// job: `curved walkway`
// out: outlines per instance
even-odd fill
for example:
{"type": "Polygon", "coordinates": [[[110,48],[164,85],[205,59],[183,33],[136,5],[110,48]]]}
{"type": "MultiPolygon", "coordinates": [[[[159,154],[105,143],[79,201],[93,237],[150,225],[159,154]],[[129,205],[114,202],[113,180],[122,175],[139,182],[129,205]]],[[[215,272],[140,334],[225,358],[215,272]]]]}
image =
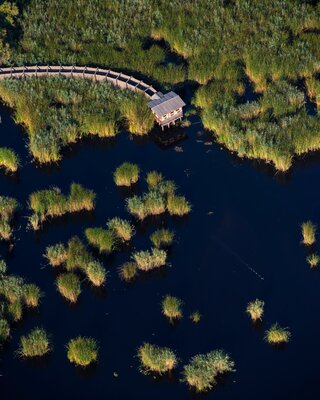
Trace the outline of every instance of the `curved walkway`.
{"type": "Polygon", "coordinates": [[[131,76],[110,70],[98,68],[73,66],[23,66],[21,67],[16,67],[0,68],[0,79],[16,78],[20,78],[34,76],[56,76],[61,75],[69,77],[88,79],[99,81],[106,81],[120,88],[144,93],[149,99],[158,92],[152,86],[147,84],[141,80],[138,80],[131,76]]]}

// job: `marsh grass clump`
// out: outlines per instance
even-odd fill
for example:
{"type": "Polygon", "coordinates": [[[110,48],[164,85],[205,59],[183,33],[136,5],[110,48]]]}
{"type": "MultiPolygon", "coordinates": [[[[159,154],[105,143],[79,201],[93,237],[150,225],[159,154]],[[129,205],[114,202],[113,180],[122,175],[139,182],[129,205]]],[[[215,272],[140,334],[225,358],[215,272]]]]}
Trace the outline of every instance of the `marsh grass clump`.
{"type": "Polygon", "coordinates": [[[19,351],[18,349],[18,354],[23,357],[39,357],[44,355],[51,351],[50,341],[47,334],[45,330],[41,328],[35,328],[27,335],[21,337],[19,351]]]}
{"type": "Polygon", "coordinates": [[[29,307],[36,307],[39,305],[40,299],[42,296],[42,294],[39,288],[39,287],[34,284],[25,284],[23,287],[23,296],[25,304],[29,307]]]}
{"type": "Polygon", "coordinates": [[[113,176],[114,177],[114,181],[117,186],[124,186],[129,187],[137,182],[139,178],[140,170],[138,166],[138,165],[127,162],[125,162],[116,169],[113,176]]]}
{"type": "Polygon", "coordinates": [[[147,215],[159,215],[165,212],[166,210],[166,205],[165,200],[161,194],[157,191],[150,191],[144,195],[143,199],[147,215]]]}
{"type": "Polygon", "coordinates": [[[183,376],[185,382],[187,382],[190,386],[195,388],[197,392],[202,392],[207,391],[213,388],[216,383],[216,379],[218,375],[224,373],[233,371],[234,366],[234,362],[230,358],[228,354],[221,350],[217,350],[206,354],[200,354],[192,357],[188,365],[184,366],[183,376]]]}
{"type": "Polygon", "coordinates": [[[316,230],[317,228],[315,224],[313,224],[310,220],[306,222],[305,222],[301,225],[302,233],[302,238],[303,236],[302,242],[306,245],[311,245],[315,243],[316,239],[316,230]]]}
{"type": "Polygon", "coordinates": [[[151,242],[152,242],[155,247],[160,248],[163,246],[170,246],[172,243],[174,239],[174,233],[168,229],[159,229],[154,232],[150,237],[151,242]]]}
{"type": "Polygon", "coordinates": [[[0,320],[0,343],[5,341],[9,339],[10,335],[10,326],[7,320],[1,317],[0,320]]]}
{"type": "Polygon", "coordinates": [[[134,233],[134,229],[132,225],[131,225],[129,221],[119,218],[116,217],[109,220],[107,223],[108,228],[115,233],[117,237],[124,241],[130,241],[134,233]]]}
{"type": "Polygon", "coordinates": [[[58,244],[50,246],[47,247],[45,256],[49,262],[51,266],[59,266],[67,261],[68,255],[67,249],[66,248],[62,243],[58,243],[58,244]]]}
{"type": "Polygon", "coordinates": [[[93,285],[98,287],[104,284],[106,279],[106,272],[104,266],[98,261],[90,261],[86,267],[85,269],[85,273],[88,279],[93,285]]]}
{"type": "Polygon", "coordinates": [[[33,193],[29,196],[29,206],[33,213],[29,218],[31,226],[36,230],[39,229],[40,224],[44,222],[48,218],[58,217],[70,212],[78,212],[83,210],[90,211],[94,209],[95,205],[95,193],[91,190],[85,188],[81,185],[73,182],[70,187],[70,194],[66,196],[62,194],[60,189],[55,187],[54,188],[37,191],[33,193]]]}
{"type": "Polygon", "coordinates": [[[126,207],[129,213],[130,213],[140,220],[142,220],[147,217],[148,213],[145,204],[144,199],[139,196],[136,195],[126,200],[128,201],[127,202],[126,207]]]}
{"type": "Polygon", "coordinates": [[[79,268],[84,270],[86,266],[89,262],[93,260],[91,255],[84,244],[78,236],[74,236],[68,241],[67,250],[67,257],[65,265],[67,270],[73,270],[79,268]]]}
{"type": "Polygon", "coordinates": [[[170,180],[163,180],[158,184],[157,189],[162,195],[170,196],[174,196],[177,189],[177,187],[174,181],[170,180]]]}
{"type": "Polygon", "coordinates": [[[197,324],[198,323],[200,322],[202,317],[199,311],[193,311],[195,312],[191,313],[190,318],[192,322],[197,324]]]}
{"type": "Polygon", "coordinates": [[[318,265],[320,261],[320,258],[318,254],[314,253],[312,254],[307,257],[307,261],[311,268],[316,268],[318,265]]]}
{"type": "Polygon", "coordinates": [[[183,301],[178,298],[170,295],[166,295],[163,300],[162,303],[162,312],[171,322],[178,319],[181,319],[183,315],[182,310],[183,301]]]}
{"type": "Polygon", "coordinates": [[[91,338],[78,336],[77,338],[70,340],[67,346],[67,356],[70,362],[82,367],[85,367],[97,361],[98,357],[98,346],[96,341],[91,338]]]}
{"type": "Polygon", "coordinates": [[[136,278],[136,277],[138,273],[138,268],[136,263],[134,262],[125,262],[119,269],[119,275],[121,279],[127,282],[129,282],[136,278]]]}
{"type": "Polygon", "coordinates": [[[156,171],[151,171],[147,173],[146,180],[148,187],[150,191],[155,190],[157,189],[159,185],[163,180],[163,175],[160,173],[156,171]]]}
{"type": "Polygon", "coordinates": [[[13,173],[17,171],[19,167],[20,163],[19,157],[17,155],[13,150],[5,147],[0,147],[0,167],[4,167],[7,172],[11,172],[13,173]]]}
{"type": "Polygon", "coordinates": [[[23,311],[23,306],[21,301],[20,300],[16,300],[12,302],[10,302],[7,306],[7,311],[13,321],[16,322],[20,321],[22,319],[23,311]]]}
{"type": "Polygon", "coordinates": [[[187,214],[191,211],[191,206],[184,196],[181,196],[173,195],[168,197],[167,205],[167,209],[170,215],[181,216],[183,216],[187,214]]]}
{"type": "Polygon", "coordinates": [[[66,273],[63,273],[59,275],[56,282],[58,290],[61,294],[64,297],[72,303],[76,303],[79,296],[81,292],[81,288],[80,281],[79,277],[74,273],[70,272],[66,273]]]}
{"type": "Polygon", "coordinates": [[[176,355],[173,351],[166,347],[161,347],[148,343],[144,343],[138,350],[138,355],[141,365],[141,370],[145,373],[154,373],[163,374],[172,371],[176,366],[178,362],[176,355]]]}
{"type": "Polygon", "coordinates": [[[11,239],[13,232],[11,225],[12,220],[15,214],[18,210],[19,208],[19,204],[14,198],[5,196],[0,196],[0,238],[7,241],[11,239]]]}
{"type": "Polygon", "coordinates": [[[291,335],[290,330],[289,332],[288,328],[284,328],[280,327],[278,323],[273,324],[270,329],[266,331],[265,336],[265,340],[270,344],[275,344],[273,345],[281,344],[289,342],[291,335]]]}
{"type": "Polygon", "coordinates": [[[258,320],[262,320],[262,318],[264,311],[264,302],[258,299],[256,299],[248,304],[246,311],[254,322],[258,320]]]}
{"type": "Polygon", "coordinates": [[[139,269],[145,271],[149,271],[149,270],[163,266],[166,264],[166,260],[167,254],[164,250],[161,250],[154,248],[150,251],[143,251],[135,252],[132,256],[132,257],[138,268],[139,269]]]}
{"type": "Polygon", "coordinates": [[[85,234],[86,238],[90,245],[94,246],[94,247],[98,248],[99,252],[102,253],[111,253],[116,247],[116,240],[114,232],[112,230],[108,230],[101,228],[88,228],[85,230],[85,234]]]}

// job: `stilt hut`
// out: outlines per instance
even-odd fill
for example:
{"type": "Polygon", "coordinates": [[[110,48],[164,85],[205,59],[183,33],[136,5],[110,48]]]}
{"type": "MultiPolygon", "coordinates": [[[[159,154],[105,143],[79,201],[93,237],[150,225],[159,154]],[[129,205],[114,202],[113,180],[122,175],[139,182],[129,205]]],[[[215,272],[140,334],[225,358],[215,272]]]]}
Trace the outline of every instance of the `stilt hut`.
{"type": "Polygon", "coordinates": [[[151,100],[148,104],[153,113],[156,120],[163,130],[165,126],[170,126],[170,124],[174,124],[178,120],[182,121],[183,115],[183,108],[185,104],[181,97],[172,91],[165,94],[158,92],[151,97],[151,100]]]}

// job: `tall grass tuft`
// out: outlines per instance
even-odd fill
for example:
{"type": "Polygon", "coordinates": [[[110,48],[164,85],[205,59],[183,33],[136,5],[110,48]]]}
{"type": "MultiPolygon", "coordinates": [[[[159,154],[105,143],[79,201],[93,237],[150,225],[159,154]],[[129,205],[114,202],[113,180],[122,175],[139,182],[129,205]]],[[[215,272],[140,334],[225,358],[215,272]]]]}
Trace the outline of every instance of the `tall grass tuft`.
{"type": "Polygon", "coordinates": [[[39,288],[39,287],[34,284],[25,284],[23,287],[23,295],[25,304],[29,307],[36,307],[39,305],[40,299],[42,296],[42,294],[39,288]]]}
{"type": "Polygon", "coordinates": [[[127,204],[126,206],[129,213],[130,213],[140,220],[142,220],[147,217],[148,213],[147,209],[146,208],[144,200],[140,197],[135,195],[127,200],[127,204]]]}
{"type": "Polygon", "coordinates": [[[7,172],[11,172],[13,173],[17,171],[19,167],[20,163],[19,157],[17,155],[13,150],[5,147],[0,147],[0,167],[4,167],[7,172]]]}
{"type": "Polygon", "coordinates": [[[117,237],[124,241],[130,241],[134,233],[134,229],[132,225],[131,225],[129,221],[122,219],[116,217],[109,220],[107,223],[109,230],[113,231],[117,237]]]}
{"type": "Polygon", "coordinates": [[[148,215],[159,215],[165,212],[166,210],[166,204],[164,199],[162,195],[157,191],[151,191],[145,194],[143,199],[145,208],[148,215]]]}
{"type": "Polygon", "coordinates": [[[316,239],[316,230],[317,228],[315,224],[313,224],[309,219],[309,221],[302,223],[301,227],[302,231],[302,238],[303,236],[302,242],[306,245],[311,245],[315,243],[316,239]]]}
{"type": "Polygon", "coordinates": [[[39,357],[44,355],[51,351],[51,347],[49,339],[47,334],[45,330],[41,328],[35,328],[27,335],[21,337],[19,351],[18,349],[18,354],[23,357],[39,357]]]}
{"type": "Polygon", "coordinates": [[[67,356],[70,362],[82,367],[86,367],[94,362],[96,362],[98,358],[98,346],[96,341],[91,338],[78,336],[77,338],[70,340],[67,346],[67,356]]]}
{"type": "Polygon", "coordinates": [[[7,311],[13,321],[16,322],[21,321],[23,313],[23,306],[21,301],[20,300],[16,300],[14,301],[9,303],[7,307],[7,311]]]}
{"type": "Polygon", "coordinates": [[[183,375],[185,383],[186,381],[190,386],[195,388],[197,392],[204,392],[209,390],[213,388],[216,383],[216,379],[218,375],[224,373],[233,371],[234,366],[234,362],[230,358],[228,354],[221,350],[217,350],[206,354],[200,354],[192,357],[188,365],[184,366],[183,375]]]}
{"type": "Polygon", "coordinates": [[[121,279],[127,282],[129,282],[136,278],[137,274],[138,274],[138,270],[137,266],[135,262],[125,262],[119,269],[119,275],[121,279]]]}
{"type": "Polygon", "coordinates": [[[138,268],[139,269],[145,271],[150,271],[149,270],[163,266],[166,264],[166,260],[167,254],[164,250],[161,250],[154,248],[150,251],[141,251],[135,252],[132,256],[132,258],[135,262],[138,268]]]}
{"type": "Polygon", "coordinates": [[[320,258],[318,254],[312,253],[314,254],[312,254],[307,257],[307,261],[311,268],[316,268],[318,265],[320,261],[320,258]]]}
{"type": "Polygon", "coordinates": [[[191,207],[187,200],[186,200],[184,196],[180,196],[174,195],[168,197],[167,205],[167,209],[170,215],[183,216],[187,214],[191,211],[191,207]]]}
{"type": "Polygon", "coordinates": [[[5,341],[9,339],[10,335],[10,326],[7,320],[1,317],[0,320],[0,343],[5,341]]]}
{"type": "Polygon", "coordinates": [[[172,243],[174,239],[174,233],[171,231],[167,229],[159,229],[152,233],[150,237],[151,242],[152,242],[155,247],[160,248],[163,246],[170,246],[172,243]]]}
{"type": "Polygon", "coordinates": [[[154,373],[163,374],[172,371],[177,365],[178,361],[176,356],[173,351],[166,347],[161,347],[148,343],[144,343],[138,350],[138,355],[141,365],[141,369],[143,373],[154,373]]]}
{"type": "Polygon", "coordinates": [[[190,316],[191,321],[196,324],[200,322],[202,317],[199,311],[194,311],[190,316]]]}
{"type": "Polygon", "coordinates": [[[288,328],[284,328],[280,327],[278,323],[276,323],[272,325],[270,329],[266,331],[265,336],[265,340],[270,344],[275,344],[273,345],[281,344],[289,342],[291,335],[290,330],[289,332],[288,328]]]}
{"type": "Polygon", "coordinates": [[[151,171],[147,173],[146,179],[148,187],[150,191],[155,190],[157,189],[159,185],[163,180],[163,175],[160,173],[156,171],[151,171]]]}
{"type": "Polygon", "coordinates": [[[101,263],[97,261],[93,261],[89,262],[85,269],[85,273],[86,273],[88,279],[93,285],[98,287],[104,284],[106,279],[106,273],[105,269],[101,263]]]}
{"type": "Polygon", "coordinates": [[[171,322],[178,319],[181,319],[183,315],[182,310],[183,301],[178,298],[170,295],[166,295],[163,300],[162,303],[162,312],[171,322]]]}
{"type": "Polygon", "coordinates": [[[7,241],[11,239],[13,232],[11,225],[12,220],[15,214],[18,210],[19,209],[19,205],[17,201],[13,198],[5,196],[0,196],[0,238],[7,241]]]}
{"type": "Polygon", "coordinates": [[[72,273],[63,273],[58,276],[58,277],[56,282],[58,290],[61,294],[63,296],[72,303],[76,303],[81,291],[80,279],[79,278],[76,274],[72,273]]]}
{"type": "Polygon", "coordinates": [[[58,244],[50,246],[47,247],[45,256],[49,262],[51,266],[59,266],[67,261],[68,255],[67,249],[66,248],[62,243],[58,243],[58,244]]]}
{"type": "Polygon", "coordinates": [[[106,230],[102,228],[87,228],[85,231],[85,235],[87,240],[89,244],[97,248],[102,253],[111,253],[116,247],[116,239],[114,233],[110,230],[106,230]]]}
{"type": "Polygon", "coordinates": [[[262,320],[263,312],[264,314],[264,302],[258,299],[256,299],[248,304],[246,311],[254,322],[258,320],[262,320]]]}
{"type": "Polygon", "coordinates": [[[113,175],[115,184],[118,186],[126,186],[128,187],[137,182],[139,178],[140,171],[138,165],[127,162],[125,162],[116,169],[113,175]]]}

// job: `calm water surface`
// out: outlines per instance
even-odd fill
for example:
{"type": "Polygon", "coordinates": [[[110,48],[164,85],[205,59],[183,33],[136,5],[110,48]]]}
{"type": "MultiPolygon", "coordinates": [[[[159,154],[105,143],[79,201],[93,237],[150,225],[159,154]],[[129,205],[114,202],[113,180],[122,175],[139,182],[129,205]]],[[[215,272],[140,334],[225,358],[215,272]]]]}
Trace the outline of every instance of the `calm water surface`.
{"type": "MultiPolygon", "coordinates": [[[[11,342],[0,355],[0,387],[2,400],[75,398],[79,399],[145,400],[230,399],[260,400],[279,399],[313,399],[320,395],[318,380],[320,321],[320,272],[310,270],[305,261],[307,253],[300,243],[300,223],[309,218],[320,224],[320,192],[317,188],[320,170],[320,161],[315,157],[299,161],[286,177],[275,175],[271,168],[249,161],[240,162],[216,144],[204,145],[211,137],[197,134],[202,127],[196,123],[187,129],[188,139],[180,144],[184,152],[176,152],[174,148],[162,149],[152,140],[131,140],[128,134],[122,133],[112,142],[86,140],[67,151],[61,163],[53,168],[40,168],[29,158],[26,147],[26,135],[12,120],[8,111],[1,108],[0,145],[13,147],[21,155],[23,167],[15,178],[0,174],[1,194],[16,197],[24,207],[16,219],[15,248],[10,254],[5,244],[0,246],[2,256],[7,260],[10,272],[18,274],[39,285],[45,294],[39,311],[26,314],[23,322],[15,326],[11,342]],[[105,291],[95,291],[85,284],[77,306],[69,306],[55,290],[55,274],[42,257],[46,247],[59,241],[65,242],[73,235],[83,236],[84,228],[91,226],[103,226],[108,218],[115,216],[128,217],[124,208],[125,193],[114,186],[112,176],[114,169],[124,161],[137,162],[144,172],[155,169],[177,182],[181,193],[186,195],[194,207],[190,216],[182,221],[166,217],[139,224],[132,247],[110,257],[102,258],[109,272],[105,291]],[[26,230],[27,203],[28,195],[35,190],[57,185],[66,193],[73,180],[97,192],[97,206],[94,213],[69,216],[46,223],[44,229],[37,233],[26,230]],[[148,236],[157,226],[168,226],[174,229],[178,239],[170,251],[169,266],[154,274],[144,275],[130,286],[118,279],[117,267],[130,258],[131,249],[145,249],[150,247],[148,236]],[[181,367],[192,355],[223,347],[236,362],[236,371],[222,379],[214,390],[203,396],[195,395],[181,381],[181,367]],[[158,379],[140,374],[135,349],[145,341],[174,348],[181,360],[175,375],[158,379]],[[54,351],[49,357],[39,362],[24,361],[15,356],[20,336],[36,326],[43,326],[52,336],[54,351]],[[76,368],[67,361],[65,346],[68,341],[79,334],[92,336],[100,342],[99,365],[84,371],[76,368]],[[167,293],[183,298],[185,318],[172,327],[161,314],[160,300],[167,293]],[[292,341],[281,349],[272,348],[263,341],[264,330],[275,322],[291,328],[292,341]],[[262,326],[254,327],[245,313],[246,304],[257,297],[266,301],[265,317],[262,326]],[[204,317],[198,325],[193,325],[187,316],[197,308],[204,317]]],[[[145,188],[143,181],[137,191],[145,188]]]]}

